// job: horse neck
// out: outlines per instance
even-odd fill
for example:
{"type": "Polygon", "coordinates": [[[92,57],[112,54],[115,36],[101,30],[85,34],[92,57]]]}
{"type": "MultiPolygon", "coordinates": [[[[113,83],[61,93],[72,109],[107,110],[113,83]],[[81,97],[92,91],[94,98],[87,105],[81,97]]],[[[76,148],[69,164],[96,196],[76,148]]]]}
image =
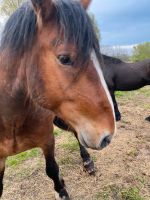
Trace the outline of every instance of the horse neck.
{"type": "Polygon", "coordinates": [[[9,55],[0,55],[1,62],[0,67],[1,74],[3,74],[3,76],[1,80],[5,80],[6,81],[2,81],[1,84],[2,86],[6,86],[6,88],[9,84],[10,89],[13,89],[13,87],[17,88],[17,85],[22,84],[24,83],[25,79],[25,62],[24,58],[20,58],[20,57],[16,55],[13,56],[8,54],[9,55]]]}
{"type": "Polygon", "coordinates": [[[109,56],[102,54],[102,55],[104,62],[104,63],[109,64],[119,64],[124,63],[124,62],[117,58],[109,56]]]}
{"type": "Polygon", "coordinates": [[[150,85],[150,60],[148,60],[147,67],[147,71],[148,81],[150,85]]]}
{"type": "Polygon", "coordinates": [[[143,79],[145,80],[147,85],[149,85],[150,83],[150,59],[148,59],[143,61],[137,62],[134,64],[137,69],[141,74],[142,76],[143,74],[143,79]]]}
{"type": "MultiPolygon", "coordinates": [[[[2,55],[1,53],[0,58],[0,102],[1,108],[6,107],[4,108],[8,107],[9,110],[8,111],[6,114],[10,116],[14,114],[12,112],[16,113],[18,112],[19,113],[20,111],[25,109],[27,99],[26,82],[25,67],[25,63],[24,58],[20,59],[21,58],[17,56],[13,58],[11,56],[4,54],[2,55]]],[[[5,114],[5,110],[2,112],[5,114]]]]}
{"type": "Polygon", "coordinates": [[[147,65],[148,70],[150,73],[150,60],[149,58],[147,65]]]}
{"type": "Polygon", "coordinates": [[[150,71],[150,59],[146,59],[146,60],[141,61],[134,64],[138,64],[140,68],[142,68],[146,70],[146,71],[150,71]]]}

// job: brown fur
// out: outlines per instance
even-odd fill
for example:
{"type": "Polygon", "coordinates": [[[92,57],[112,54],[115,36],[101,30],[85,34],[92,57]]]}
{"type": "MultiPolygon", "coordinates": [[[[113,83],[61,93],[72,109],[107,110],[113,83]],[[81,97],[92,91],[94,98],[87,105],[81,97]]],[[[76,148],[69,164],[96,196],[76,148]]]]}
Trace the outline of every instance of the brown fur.
{"type": "MultiPolygon", "coordinates": [[[[52,1],[38,1],[40,4],[33,0],[34,9],[37,15],[37,35],[33,47],[27,51],[20,55],[15,55],[11,53],[11,49],[5,49],[1,51],[0,56],[0,142],[0,157],[2,162],[1,173],[2,171],[1,182],[3,176],[5,157],[36,147],[42,148],[46,159],[46,171],[48,176],[53,179],[56,191],[58,192],[60,197],[67,197],[68,195],[64,187],[64,182],[59,177],[59,170],[54,158],[54,147],[53,124],[54,114],[61,117],[75,129],[80,141],[82,131],[86,133],[85,137],[89,138],[85,144],[92,148],[99,148],[100,141],[106,129],[110,135],[113,135],[115,124],[112,108],[106,94],[92,61],[90,61],[90,56],[83,65],[87,65],[84,71],[80,72],[81,66],[64,66],[58,59],[59,55],[69,54],[73,60],[77,59],[77,49],[73,43],[67,43],[63,42],[57,45],[52,45],[58,36],[58,28],[55,20],[48,17],[48,10],[51,11],[53,6],[52,1]],[[74,79],[78,74],[78,80],[74,79]],[[93,79],[93,74],[95,78],[93,79]]],[[[0,191],[2,194],[2,186],[1,184],[0,191]]],[[[53,12],[51,12],[51,17],[53,12]]]]}
{"type": "Polygon", "coordinates": [[[84,8],[87,9],[89,6],[91,2],[91,0],[81,0],[81,2],[84,8]]]}

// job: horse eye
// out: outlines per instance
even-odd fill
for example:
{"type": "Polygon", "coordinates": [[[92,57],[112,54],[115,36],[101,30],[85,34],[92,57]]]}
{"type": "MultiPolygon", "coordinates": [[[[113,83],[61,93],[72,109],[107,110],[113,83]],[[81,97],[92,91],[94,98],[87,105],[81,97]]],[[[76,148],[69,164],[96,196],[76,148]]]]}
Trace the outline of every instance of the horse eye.
{"type": "Polygon", "coordinates": [[[68,55],[60,55],[59,57],[58,55],[58,60],[59,60],[61,64],[66,65],[73,65],[73,63],[70,56],[68,55]]]}

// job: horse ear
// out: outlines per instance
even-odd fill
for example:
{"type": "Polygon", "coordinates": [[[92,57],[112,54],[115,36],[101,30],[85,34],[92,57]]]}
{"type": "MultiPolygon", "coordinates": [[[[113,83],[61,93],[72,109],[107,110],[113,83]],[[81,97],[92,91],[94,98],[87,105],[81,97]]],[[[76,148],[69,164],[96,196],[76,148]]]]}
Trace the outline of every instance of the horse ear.
{"type": "Polygon", "coordinates": [[[42,16],[42,21],[45,21],[49,19],[52,15],[54,11],[54,7],[53,0],[31,0],[35,11],[36,15],[40,15],[41,18],[42,16]]]}
{"type": "Polygon", "coordinates": [[[89,9],[88,8],[92,0],[80,0],[80,1],[82,5],[85,9],[89,9]]]}

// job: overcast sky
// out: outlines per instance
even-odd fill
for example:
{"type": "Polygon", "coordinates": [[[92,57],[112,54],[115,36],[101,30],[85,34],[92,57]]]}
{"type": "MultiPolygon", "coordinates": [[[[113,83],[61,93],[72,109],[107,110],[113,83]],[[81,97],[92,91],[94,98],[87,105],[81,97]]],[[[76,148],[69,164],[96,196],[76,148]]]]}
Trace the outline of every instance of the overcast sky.
{"type": "MultiPolygon", "coordinates": [[[[141,43],[148,41],[150,42],[150,0],[93,0],[89,9],[95,16],[101,31],[101,41],[102,45],[129,45],[141,43]]],[[[0,16],[0,22],[4,20],[0,16]]]]}
{"type": "Polygon", "coordinates": [[[147,41],[149,41],[150,43],[150,0],[94,0],[91,4],[90,11],[95,14],[96,19],[101,30],[101,36],[102,38],[101,43],[104,45],[128,45],[140,43],[147,41]]]}

